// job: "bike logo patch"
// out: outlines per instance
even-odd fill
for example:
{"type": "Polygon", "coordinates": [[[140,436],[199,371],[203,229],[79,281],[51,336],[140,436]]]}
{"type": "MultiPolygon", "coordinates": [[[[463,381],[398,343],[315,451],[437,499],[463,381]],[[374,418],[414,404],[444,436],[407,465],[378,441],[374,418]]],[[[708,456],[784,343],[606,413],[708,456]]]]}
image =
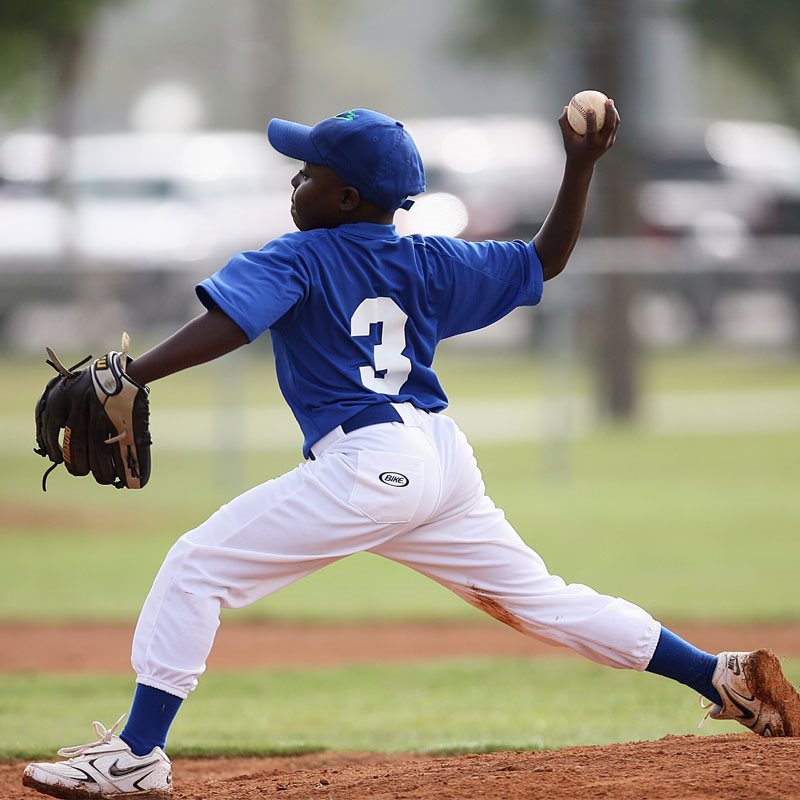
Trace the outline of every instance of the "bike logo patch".
{"type": "Polygon", "coordinates": [[[396,472],[384,472],[379,475],[379,480],[383,483],[390,486],[403,487],[407,486],[409,483],[409,479],[403,474],[396,472]]]}

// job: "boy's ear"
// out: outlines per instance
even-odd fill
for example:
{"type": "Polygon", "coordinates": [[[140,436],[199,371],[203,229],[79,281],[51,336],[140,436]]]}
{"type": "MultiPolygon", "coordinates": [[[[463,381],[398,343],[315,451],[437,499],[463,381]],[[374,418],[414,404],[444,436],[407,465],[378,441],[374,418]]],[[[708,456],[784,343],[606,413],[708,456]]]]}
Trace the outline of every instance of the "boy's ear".
{"type": "Polygon", "coordinates": [[[357,208],[361,202],[360,193],[354,186],[346,186],[342,189],[340,201],[340,209],[343,211],[351,211],[357,208]]]}

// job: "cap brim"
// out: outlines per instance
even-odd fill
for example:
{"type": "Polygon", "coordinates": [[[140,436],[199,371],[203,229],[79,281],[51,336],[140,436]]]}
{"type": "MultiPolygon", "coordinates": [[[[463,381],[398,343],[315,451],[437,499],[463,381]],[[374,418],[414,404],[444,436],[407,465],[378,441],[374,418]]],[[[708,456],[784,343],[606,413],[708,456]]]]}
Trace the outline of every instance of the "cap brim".
{"type": "Polygon", "coordinates": [[[308,126],[282,119],[274,119],[270,120],[267,131],[268,139],[273,148],[279,152],[293,159],[309,163],[318,163],[320,159],[320,154],[311,139],[312,128],[308,126]]]}

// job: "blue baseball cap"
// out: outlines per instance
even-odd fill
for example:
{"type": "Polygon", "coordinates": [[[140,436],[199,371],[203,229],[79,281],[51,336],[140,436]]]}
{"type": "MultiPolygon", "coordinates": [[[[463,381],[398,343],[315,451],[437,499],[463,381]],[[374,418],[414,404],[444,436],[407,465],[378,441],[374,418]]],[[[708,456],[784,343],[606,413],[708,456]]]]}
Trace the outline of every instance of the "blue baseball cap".
{"type": "Polygon", "coordinates": [[[425,175],[421,157],[412,138],[400,121],[375,111],[364,109],[353,109],[324,120],[313,127],[281,119],[271,119],[267,132],[270,143],[278,152],[297,160],[328,167],[338,174],[344,181],[358,189],[361,195],[382,209],[393,211],[399,208],[408,209],[414,204],[408,197],[425,191],[425,175]]]}

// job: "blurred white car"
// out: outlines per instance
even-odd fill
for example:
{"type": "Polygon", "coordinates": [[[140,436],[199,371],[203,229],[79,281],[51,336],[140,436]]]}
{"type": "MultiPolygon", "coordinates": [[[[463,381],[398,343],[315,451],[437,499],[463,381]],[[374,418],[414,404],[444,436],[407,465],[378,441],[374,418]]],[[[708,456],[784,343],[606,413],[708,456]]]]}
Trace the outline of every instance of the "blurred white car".
{"type": "Polygon", "coordinates": [[[214,266],[239,250],[260,247],[271,238],[293,228],[290,207],[292,164],[271,149],[264,134],[235,131],[169,135],[124,133],[77,136],[65,149],[43,134],[14,134],[0,144],[0,264],[15,265],[30,263],[48,268],[58,264],[66,249],[81,266],[173,267],[202,261],[214,266]],[[64,180],[57,197],[53,192],[53,178],[63,164],[64,180]]]}
{"type": "Polygon", "coordinates": [[[90,262],[120,262],[160,265],[167,263],[218,260],[240,250],[260,247],[269,239],[292,228],[289,210],[291,166],[270,148],[265,136],[246,132],[221,132],[186,135],[126,134],[83,136],[73,140],[68,161],[67,182],[73,202],[77,247],[80,257],[90,262]]]}
{"type": "Polygon", "coordinates": [[[26,131],[10,135],[0,141],[0,263],[16,261],[45,263],[53,261],[59,255],[63,234],[62,225],[64,221],[60,204],[54,199],[52,189],[53,178],[64,155],[60,143],[53,137],[37,131],[26,131]]]}

